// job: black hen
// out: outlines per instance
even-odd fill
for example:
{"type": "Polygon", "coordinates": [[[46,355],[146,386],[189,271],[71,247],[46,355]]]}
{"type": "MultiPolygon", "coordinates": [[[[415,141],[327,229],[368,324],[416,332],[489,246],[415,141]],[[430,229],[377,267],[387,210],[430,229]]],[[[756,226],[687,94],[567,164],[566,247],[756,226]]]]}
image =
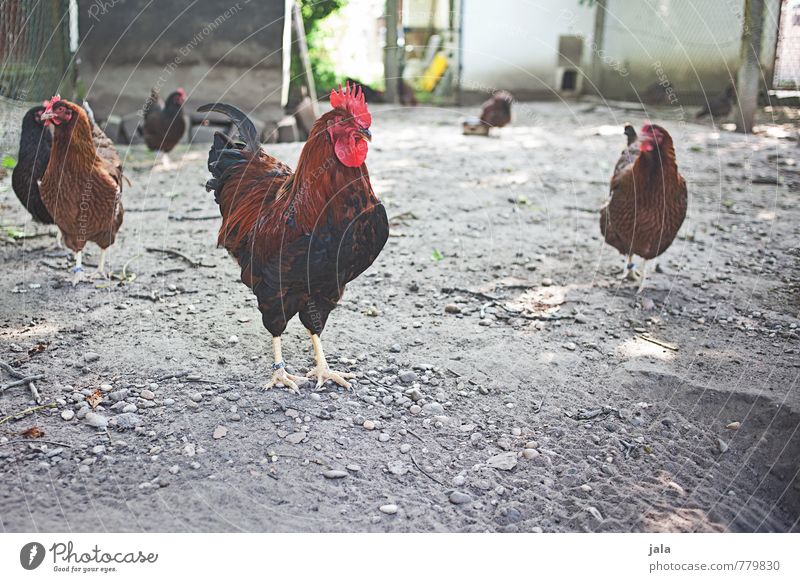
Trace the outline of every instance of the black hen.
{"type": "Polygon", "coordinates": [[[17,197],[36,221],[45,224],[53,224],[53,219],[42,201],[39,189],[38,182],[42,179],[48,164],[53,139],[50,131],[41,119],[41,114],[45,110],[45,106],[36,106],[27,111],[23,118],[18,160],[12,174],[12,187],[17,197]]]}

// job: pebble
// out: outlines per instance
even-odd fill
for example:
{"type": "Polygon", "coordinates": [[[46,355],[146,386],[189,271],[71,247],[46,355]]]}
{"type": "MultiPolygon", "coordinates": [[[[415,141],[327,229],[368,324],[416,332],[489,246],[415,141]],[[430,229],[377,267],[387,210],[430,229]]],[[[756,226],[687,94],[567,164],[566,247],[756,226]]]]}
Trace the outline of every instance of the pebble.
{"type": "Polygon", "coordinates": [[[570,351],[573,351],[577,349],[577,345],[575,343],[571,342],[564,344],[564,348],[570,351]]]}
{"type": "Polygon", "coordinates": [[[126,404],[123,408],[122,406],[122,412],[125,413],[132,413],[137,411],[138,409],[136,405],[131,403],[130,404],[126,404]]]}
{"type": "Polygon", "coordinates": [[[457,476],[453,478],[452,482],[455,487],[460,487],[464,485],[466,481],[466,479],[464,475],[457,475],[457,476]]]}
{"type": "Polygon", "coordinates": [[[129,391],[128,389],[121,389],[111,392],[109,395],[109,399],[113,401],[118,402],[125,400],[128,397],[129,391]]]}
{"type": "Polygon", "coordinates": [[[539,456],[541,454],[535,449],[531,449],[527,448],[523,450],[522,454],[524,458],[529,459],[533,459],[539,456]]]}
{"type": "Polygon", "coordinates": [[[290,434],[285,437],[285,440],[293,444],[298,444],[305,440],[308,434],[304,431],[299,431],[290,434]]]}
{"type": "Polygon", "coordinates": [[[468,503],[471,501],[471,497],[463,492],[455,491],[450,494],[449,499],[450,502],[456,505],[459,505],[468,503]]]}
{"type": "Polygon", "coordinates": [[[487,466],[500,470],[511,470],[517,466],[517,456],[515,452],[499,453],[491,457],[486,462],[487,466]]]}
{"type": "Polygon", "coordinates": [[[719,438],[718,437],[716,443],[718,449],[720,453],[724,453],[729,449],[729,445],[723,440],[719,438]]]}
{"type": "Polygon", "coordinates": [[[402,476],[409,472],[409,466],[401,461],[392,461],[387,464],[387,467],[390,473],[397,476],[402,476]]]}
{"type": "Polygon", "coordinates": [[[456,304],[452,303],[445,305],[445,312],[447,313],[454,314],[458,314],[462,312],[461,308],[456,304]]]}
{"type": "Polygon", "coordinates": [[[543,278],[541,283],[543,287],[548,287],[553,285],[553,280],[550,278],[543,278]]]}
{"type": "Polygon", "coordinates": [[[378,438],[379,441],[382,442],[388,442],[391,438],[389,434],[385,433],[381,433],[378,438]]]}
{"type": "Polygon", "coordinates": [[[587,493],[592,491],[592,487],[591,486],[587,484],[584,484],[579,487],[581,491],[586,492],[588,492],[587,493]]]}
{"type": "Polygon", "coordinates": [[[73,419],[75,415],[74,411],[70,410],[65,410],[61,412],[61,416],[63,420],[68,421],[72,420],[73,419]]]}
{"type": "Polygon", "coordinates": [[[92,363],[97,361],[100,359],[100,355],[98,353],[89,351],[91,352],[85,352],[83,356],[84,361],[87,363],[92,363]]]}
{"type": "Polygon", "coordinates": [[[369,431],[371,431],[375,429],[375,424],[373,421],[369,420],[365,420],[363,423],[363,428],[369,431]]]}
{"type": "Polygon", "coordinates": [[[98,428],[106,428],[108,424],[108,419],[102,415],[92,412],[88,412],[85,416],[85,421],[91,426],[98,428]]]}
{"type": "MultiPolygon", "coordinates": [[[[195,455],[196,453],[196,448],[195,444],[191,443],[187,443],[189,444],[186,444],[183,450],[185,455],[191,457],[195,455]]],[[[198,467],[192,467],[195,468],[200,468],[198,467]]]]}
{"type": "Polygon", "coordinates": [[[422,408],[419,406],[415,404],[416,405],[412,405],[409,409],[409,412],[412,414],[418,414],[421,412],[422,408]]]}
{"type": "Polygon", "coordinates": [[[741,424],[740,422],[736,421],[737,422],[732,422],[726,425],[726,429],[734,430],[738,430],[740,428],[741,424]]]}
{"type": "Polygon", "coordinates": [[[219,425],[214,430],[212,436],[215,439],[219,439],[224,438],[227,434],[228,430],[226,427],[219,425]]]}
{"type": "Polygon", "coordinates": [[[411,445],[407,443],[405,443],[400,446],[400,452],[404,454],[410,453],[411,449],[411,445]]]}
{"type": "Polygon", "coordinates": [[[342,470],[327,470],[323,472],[323,476],[328,479],[339,479],[347,477],[348,473],[342,470]]]}
{"type": "Polygon", "coordinates": [[[347,470],[353,472],[358,472],[362,469],[359,465],[355,464],[348,464],[346,467],[347,470]]]}
{"type": "Polygon", "coordinates": [[[169,468],[169,472],[174,475],[178,473],[180,470],[180,469],[179,465],[174,465],[169,468]]]}
{"type": "Polygon", "coordinates": [[[439,415],[443,415],[445,411],[442,405],[435,402],[431,402],[423,405],[421,410],[427,414],[434,415],[434,416],[439,415]]]}
{"type": "Polygon", "coordinates": [[[538,449],[539,445],[540,444],[536,441],[529,441],[525,444],[524,448],[527,449],[538,449]]]}
{"type": "Polygon", "coordinates": [[[200,392],[196,392],[190,396],[190,399],[195,402],[200,402],[203,400],[203,396],[200,392]]]}
{"type": "Polygon", "coordinates": [[[402,348],[401,348],[400,344],[392,344],[389,349],[389,352],[394,353],[400,353],[402,348]]]}
{"type": "Polygon", "coordinates": [[[155,394],[150,390],[149,389],[145,389],[141,391],[140,396],[144,399],[148,400],[152,400],[155,398],[155,394]]]}
{"type": "Polygon", "coordinates": [[[418,378],[417,373],[412,370],[406,370],[399,372],[398,377],[401,382],[405,384],[410,384],[418,378]]]}
{"type": "Polygon", "coordinates": [[[383,513],[390,515],[396,514],[398,510],[398,506],[394,504],[388,504],[380,506],[379,510],[383,513]]]}
{"type": "Polygon", "coordinates": [[[405,391],[405,395],[413,401],[416,402],[422,399],[423,395],[419,388],[412,388],[405,391]]]}
{"type": "Polygon", "coordinates": [[[144,422],[140,415],[133,413],[123,413],[116,416],[112,419],[114,425],[120,429],[131,429],[135,428],[144,422]]]}

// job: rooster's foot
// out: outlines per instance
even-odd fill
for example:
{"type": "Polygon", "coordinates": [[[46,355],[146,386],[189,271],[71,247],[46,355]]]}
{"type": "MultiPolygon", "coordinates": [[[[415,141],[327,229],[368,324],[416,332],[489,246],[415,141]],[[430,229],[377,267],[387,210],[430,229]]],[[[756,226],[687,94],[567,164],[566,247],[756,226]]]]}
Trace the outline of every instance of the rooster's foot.
{"type": "Polygon", "coordinates": [[[341,372],[330,370],[327,366],[321,369],[317,365],[307,373],[307,378],[316,377],[317,379],[316,387],[318,391],[328,379],[339,385],[350,390],[351,386],[347,379],[351,379],[355,377],[354,373],[346,372],[341,372]]]}
{"type": "Polygon", "coordinates": [[[298,386],[298,383],[303,383],[307,380],[301,376],[297,376],[287,373],[284,367],[274,370],[271,380],[265,385],[265,390],[269,390],[274,386],[282,386],[299,395],[300,393],[298,386]]]}

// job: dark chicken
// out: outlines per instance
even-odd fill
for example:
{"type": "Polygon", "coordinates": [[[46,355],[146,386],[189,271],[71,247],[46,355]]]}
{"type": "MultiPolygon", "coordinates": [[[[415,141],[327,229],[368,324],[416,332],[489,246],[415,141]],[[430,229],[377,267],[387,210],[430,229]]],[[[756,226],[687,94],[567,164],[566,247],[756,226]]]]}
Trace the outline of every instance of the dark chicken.
{"type": "Polygon", "coordinates": [[[736,100],[736,92],[733,84],[729,84],[724,91],[711,99],[696,113],[695,118],[699,119],[707,115],[711,115],[712,119],[717,120],[723,119],[729,115],[736,100]]]}
{"type": "Polygon", "coordinates": [[[643,290],[646,274],[646,262],[660,255],[670,246],[678,232],[686,215],[688,200],[686,184],[677,167],[672,139],[668,132],[660,126],[645,123],[638,138],[631,126],[632,136],[626,127],[629,143],[618,161],[611,181],[610,198],[600,211],[600,228],[606,242],[627,257],[623,276],[635,279],[633,255],[637,255],[645,259],[641,269],[639,291],[643,290]]]}
{"type": "Polygon", "coordinates": [[[87,241],[94,242],[103,249],[96,273],[105,275],[103,271],[107,248],[113,244],[123,219],[123,209],[121,200],[122,184],[122,164],[113,144],[97,125],[93,124],[83,108],[56,95],[49,103],[40,118],[54,125],[54,134],[49,162],[39,185],[42,200],[62,234],[65,245],[76,254],[75,274],[82,273],[82,251],[87,241]]]}
{"type": "Polygon", "coordinates": [[[513,101],[513,96],[506,91],[496,91],[489,99],[482,104],[482,108],[480,120],[483,124],[492,127],[502,127],[511,122],[511,105],[513,101]]]}
{"type": "MultiPolygon", "coordinates": [[[[187,121],[182,109],[186,98],[186,94],[183,88],[179,88],[167,97],[166,102],[161,100],[157,91],[153,89],[143,109],[143,124],[138,127],[149,149],[159,152],[159,155],[169,153],[180,142],[187,128],[187,121]]],[[[165,154],[163,161],[165,166],[169,166],[168,159],[165,154]]]]}
{"type": "Polygon", "coordinates": [[[239,109],[225,104],[204,105],[199,111],[215,111],[229,116],[237,126],[244,143],[234,142],[217,132],[209,154],[209,169],[213,176],[205,188],[213,190],[223,218],[218,240],[238,262],[241,268],[241,279],[256,295],[264,326],[272,334],[274,355],[273,375],[266,388],[278,384],[295,391],[300,378],[286,373],[281,348],[281,337],[289,320],[297,313],[309,333],[315,353],[316,365],[307,376],[316,377],[318,387],[329,379],[346,388],[351,374],[329,370],[319,337],[330,314],[342,296],[345,286],[370,266],[381,251],[388,238],[388,222],[385,209],[372,190],[365,162],[370,134],[371,119],[361,90],[347,85],[345,89],[332,92],[330,100],[333,109],[317,119],[303,148],[295,171],[262,150],[253,124],[239,109]]]}
{"type": "Polygon", "coordinates": [[[19,153],[17,163],[12,174],[12,187],[17,197],[36,221],[45,224],[53,224],[53,219],[41,198],[38,182],[42,179],[48,164],[52,140],[52,135],[41,116],[45,110],[45,106],[36,106],[27,111],[23,118],[22,122],[19,153]]]}

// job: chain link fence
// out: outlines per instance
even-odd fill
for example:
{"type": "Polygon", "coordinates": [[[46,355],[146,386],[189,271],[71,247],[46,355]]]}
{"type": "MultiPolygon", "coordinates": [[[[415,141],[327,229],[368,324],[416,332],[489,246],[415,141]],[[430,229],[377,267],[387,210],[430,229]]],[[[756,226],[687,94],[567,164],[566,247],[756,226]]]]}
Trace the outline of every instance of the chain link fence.
{"type": "Polygon", "coordinates": [[[0,152],[9,152],[15,150],[19,121],[24,111],[34,102],[40,102],[72,84],[68,74],[70,66],[70,19],[69,0],[0,0],[0,152]]]}

